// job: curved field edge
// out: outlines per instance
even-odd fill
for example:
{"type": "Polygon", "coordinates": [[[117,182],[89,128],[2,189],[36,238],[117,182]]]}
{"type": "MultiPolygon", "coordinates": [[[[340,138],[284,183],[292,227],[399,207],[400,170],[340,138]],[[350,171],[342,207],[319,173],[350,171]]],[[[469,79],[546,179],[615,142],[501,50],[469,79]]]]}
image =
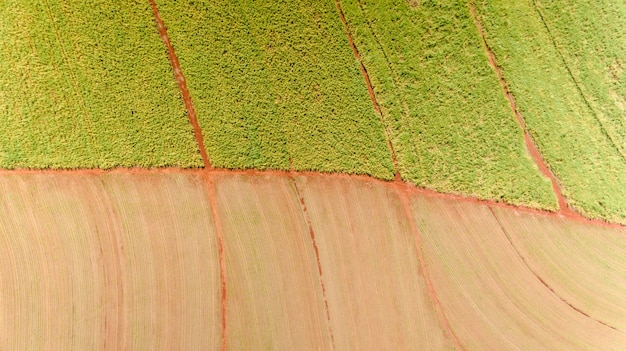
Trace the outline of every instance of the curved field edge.
{"type": "Polygon", "coordinates": [[[174,167],[199,167],[202,162],[176,86],[164,47],[156,30],[149,2],[130,1],[117,4],[100,0],[54,2],[54,1],[11,0],[0,3],[0,37],[0,114],[0,168],[55,168],[174,167]]]}
{"type": "Polygon", "coordinates": [[[525,213],[520,217],[514,209],[441,198],[438,194],[415,193],[407,185],[343,176],[238,174],[197,171],[181,173],[131,174],[0,174],[0,209],[9,216],[0,216],[0,271],[3,277],[2,300],[13,302],[0,305],[0,347],[10,349],[104,349],[104,342],[135,348],[186,348],[199,342],[215,349],[220,342],[220,283],[213,211],[205,189],[205,176],[212,180],[218,197],[217,210],[223,224],[228,276],[230,343],[256,346],[271,340],[273,345],[317,345],[330,350],[319,282],[324,281],[335,344],[367,348],[382,343],[393,348],[450,349],[426,291],[416,249],[423,251],[440,304],[464,350],[514,347],[531,349],[548,345],[553,349],[616,348],[626,342],[619,319],[626,296],[620,287],[619,272],[626,264],[620,242],[626,230],[575,223],[553,215],[525,213]],[[585,242],[595,242],[586,262],[603,253],[607,260],[589,267],[600,276],[617,276],[590,294],[568,283],[572,280],[590,281],[589,273],[572,268],[567,277],[547,274],[555,264],[533,253],[524,240],[551,240],[553,234],[561,237],[558,260],[565,260],[570,252],[584,252],[585,242]],[[423,246],[414,245],[408,216],[397,198],[401,190],[409,197],[423,246]],[[314,248],[299,201],[298,190],[307,207],[318,248],[322,275],[316,269],[314,248]],[[376,330],[393,329],[382,338],[362,345],[376,330]],[[308,335],[295,320],[317,325],[315,335],[308,335]],[[291,289],[289,282],[305,285],[308,289],[291,289]],[[298,308],[300,299],[317,302],[298,308]],[[160,330],[156,339],[149,330],[160,330]],[[504,231],[510,234],[518,254],[504,231]]]}

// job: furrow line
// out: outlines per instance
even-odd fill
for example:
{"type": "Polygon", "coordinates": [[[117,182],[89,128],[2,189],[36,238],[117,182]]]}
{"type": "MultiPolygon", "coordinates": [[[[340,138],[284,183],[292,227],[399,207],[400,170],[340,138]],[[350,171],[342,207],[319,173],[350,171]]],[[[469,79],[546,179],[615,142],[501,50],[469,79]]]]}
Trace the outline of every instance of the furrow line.
{"type": "Polygon", "coordinates": [[[326,317],[331,346],[331,350],[335,350],[335,343],[333,331],[328,304],[325,283],[323,277],[323,272],[320,259],[319,250],[316,242],[314,229],[303,197],[299,189],[295,179],[292,175],[289,179],[293,185],[299,201],[303,215],[306,221],[316,258],[317,266],[322,293],[326,317]]]}
{"type": "Polygon", "coordinates": [[[537,272],[532,269],[525,258],[514,244],[512,239],[510,235],[506,230],[502,224],[499,218],[491,207],[488,208],[496,220],[502,232],[518,257],[523,263],[526,268],[556,297],[564,303],[569,307],[580,314],[590,319],[611,329],[616,330],[616,328],[600,320],[596,319],[592,317],[587,313],[575,306],[564,298],[557,294],[557,293],[537,272]]]}
{"type": "Polygon", "coordinates": [[[397,180],[401,179],[397,162],[396,154],[392,142],[392,134],[378,103],[367,71],[360,57],[358,50],[355,45],[351,32],[349,28],[342,9],[339,0],[335,0],[335,4],[340,18],[346,32],[347,38],[356,60],[359,62],[361,72],[364,78],[368,91],[371,100],[375,111],[380,116],[383,126],[386,138],[387,145],[391,154],[393,166],[394,166],[395,179],[397,180]]]}
{"type": "Polygon", "coordinates": [[[220,277],[221,287],[220,285],[221,305],[221,334],[220,351],[227,351],[227,293],[226,270],[222,224],[219,214],[217,197],[213,181],[209,172],[202,172],[202,176],[205,184],[216,232],[217,240],[220,277]]]}
{"type": "Polygon", "coordinates": [[[429,274],[428,266],[422,251],[422,245],[421,236],[411,210],[409,200],[406,193],[401,188],[397,188],[397,192],[401,201],[406,217],[410,224],[411,230],[413,234],[419,261],[427,287],[428,293],[432,301],[440,321],[446,333],[455,346],[456,349],[463,351],[464,349],[460,341],[454,332],[444,312],[429,274]]]}
{"type": "Polygon", "coordinates": [[[475,23],[488,58],[489,64],[497,74],[500,84],[514,114],[518,123],[524,134],[524,138],[527,149],[543,175],[551,181],[553,191],[557,197],[560,213],[566,216],[573,217],[580,216],[578,213],[572,210],[563,194],[559,180],[549,167],[540,152],[534,140],[528,130],[524,119],[519,111],[514,97],[509,89],[503,74],[502,69],[498,66],[495,54],[489,46],[485,36],[484,29],[476,11],[475,5],[472,1],[469,5],[470,11],[475,23]]]}
{"type": "Polygon", "coordinates": [[[553,35],[547,23],[544,18],[543,14],[538,5],[536,0],[533,0],[533,6],[537,13],[543,25],[547,32],[553,46],[564,66],[570,78],[576,87],[579,94],[585,103],[585,104],[595,119],[604,135],[610,142],[614,148],[620,155],[623,161],[626,161],[626,155],[623,149],[620,148],[606,128],[604,124],[599,117],[596,111],[592,106],[577,80],[574,76],[569,65],[566,60],[562,52],[559,48],[553,35]]]}
{"type": "Polygon", "coordinates": [[[212,169],[212,166],[205,147],[201,128],[199,124],[195,110],[187,84],[181,68],[180,63],[170,39],[168,35],[167,30],[161,17],[155,0],[150,0],[154,16],[159,34],[163,42],[167,49],[170,63],[172,67],[174,76],[178,86],[185,106],[190,123],[193,128],[195,137],[205,168],[212,169]]]}

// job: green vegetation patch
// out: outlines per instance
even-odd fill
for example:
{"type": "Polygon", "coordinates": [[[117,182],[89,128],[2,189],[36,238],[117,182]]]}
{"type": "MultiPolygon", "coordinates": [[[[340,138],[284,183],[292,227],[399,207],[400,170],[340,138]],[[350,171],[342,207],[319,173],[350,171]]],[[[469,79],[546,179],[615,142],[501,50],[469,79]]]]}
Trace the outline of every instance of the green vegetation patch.
{"type": "Polygon", "coordinates": [[[572,205],[586,215],[626,223],[626,160],[623,153],[624,121],[618,117],[620,103],[624,97],[623,54],[616,58],[614,53],[624,52],[624,41],[616,42],[609,38],[625,38],[626,27],[617,24],[624,22],[624,6],[608,1],[601,1],[591,7],[591,2],[577,0],[571,7],[565,3],[522,1],[491,0],[476,3],[486,32],[487,40],[495,54],[529,130],[546,160],[562,184],[564,194],[572,205]],[[595,55],[590,50],[605,53],[595,55]],[[607,15],[611,10],[619,13],[607,15]],[[605,32],[611,27],[612,33],[605,32]]]}
{"type": "Polygon", "coordinates": [[[232,168],[288,169],[311,170],[368,174],[387,179],[393,178],[393,168],[380,117],[375,113],[357,62],[352,53],[334,2],[294,0],[288,1],[212,0],[208,1],[158,1],[159,8],[184,71],[203,132],[208,154],[214,166],[232,168]]]}
{"type": "Polygon", "coordinates": [[[65,1],[8,0],[0,2],[0,120],[0,168],[58,168],[136,166],[148,167],[163,166],[201,166],[202,162],[167,57],[167,52],[159,37],[148,1],[69,0],[65,1]]]}
{"type": "Polygon", "coordinates": [[[462,1],[342,0],[341,3],[351,30],[369,73],[386,120],[393,133],[393,142],[402,177],[418,185],[445,192],[452,192],[550,209],[556,208],[556,201],[548,180],[542,177],[526,150],[523,136],[501,88],[496,74],[489,65],[486,53],[467,3],[462,1]]]}

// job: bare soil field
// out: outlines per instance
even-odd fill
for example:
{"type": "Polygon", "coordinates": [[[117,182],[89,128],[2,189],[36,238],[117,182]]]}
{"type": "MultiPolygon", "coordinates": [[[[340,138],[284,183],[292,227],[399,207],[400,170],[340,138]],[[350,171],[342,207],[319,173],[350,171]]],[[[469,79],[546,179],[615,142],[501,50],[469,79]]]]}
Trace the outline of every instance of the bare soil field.
{"type": "Polygon", "coordinates": [[[335,179],[324,177],[298,177],[297,182],[301,188],[315,232],[328,295],[328,302],[337,350],[354,350],[375,348],[383,350],[440,350],[453,349],[453,345],[446,337],[429,295],[419,262],[409,222],[404,215],[402,205],[394,188],[350,179],[335,179]]]}
{"type": "Polygon", "coordinates": [[[626,332],[626,248],[626,231],[613,228],[601,228],[549,217],[539,217],[498,208],[495,213],[517,251],[524,259],[532,271],[554,290],[556,294],[589,316],[622,332],[626,332]]]}
{"type": "MultiPolygon", "coordinates": [[[[466,350],[501,350],[510,349],[533,350],[617,350],[626,345],[626,333],[611,328],[579,312],[546,286],[528,267],[511,245],[491,209],[485,205],[476,206],[447,200],[416,196],[413,200],[414,214],[423,238],[423,249],[428,262],[430,275],[445,313],[466,350]]],[[[606,268],[618,272],[623,263],[606,268]]],[[[616,304],[623,304],[623,294],[616,304]]]]}
{"type": "Polygon", "coordinates": [[[45,175],[0,176],[0,331],[0,350],[152,350],[159,349],[198,350],[215,349],[220,337],[219,280],[217,254],[213,224],[207,198],[200,190],[200,177],[184,174],[79,176],[45,175]]]}
{"type": "Polygon", "coordinates": [[[390,349],[397,350],[501,350],[510,349],[617,350],[626,344],[625,228],[575,220],[553,214],[417,190],[398,180],[392,183],[355,176],[281,172],[170,170],[67,171],[63,172],[0,172],[0,350],[236,350],[245,349],[302,350],[390,349]]]}
{"type": "Polygon", "coordinates": [[[331,344],[313,246],[309,235],[309,231],[293,186],[288,178],[236,176],[217,176],[215,182],[219,211],[222,217],[227,276],[227,347],[232,350],[307,350],[330,349],[331,344]]]}

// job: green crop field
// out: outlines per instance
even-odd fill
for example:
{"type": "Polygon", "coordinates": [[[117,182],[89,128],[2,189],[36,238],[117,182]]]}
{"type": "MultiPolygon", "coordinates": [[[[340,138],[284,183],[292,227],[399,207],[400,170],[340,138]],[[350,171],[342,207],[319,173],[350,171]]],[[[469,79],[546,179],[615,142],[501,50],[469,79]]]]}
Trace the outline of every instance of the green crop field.
{"type": "Polygon", "coordinates": [[[626,13],[625,7],[609,1],[595,2],[580,0],[569,6],[563,2],[547,2],[493,0],[476,3],[486,34],[487,40],[495,54],[527,125],[546,161],[560,180],[564,194],[572,205],[587,216],[598,217],[626,223],[626,160],[624,156],[625,130],[623,105],[625,88],[623,67],[625,47],[626,28],[623,24],[626,13]]]}
{"type": "Polygon", "coordinates": [[[411,2],[404,0],[371,1],[355,0],[342,0],[341,4],[354,37],[373,82],[374,88],[387,122],[393,131],[393,142],[403,178],[418,185],[446,192],[458,192],[471,195],[546,208],[555,208],[556,202],[547,179],[542,178],[526,151],[522,133],[503,93],[496,74],[490,66],[477,29],[466,2],[449,0],[411,2]]]}
{"type": "Polygon", "coordinates": [[[159,8],[186,77],[203,132],[208,154],[214,166],[232,168],[289,169],[291,164],[294,170],[312,170],[369,174],[380,178],[393,179],[393,168],[380,117],[376,115],[334,3],[330,1],[240,1],[220,0],[214,1],[158,1],[159,8]]]}
{"type": "Polygon", "coordinates": [[[562,0],[540,1],[535,0],[535,4],[561,55],[585,99],[591,106],[593,113],[599,120],[607,135],[619,150],[622,155],[626,155],[626,2],[607,0],[586,0],[568,1],[562,0]]]}
{"type": "Polygon", "coordinates": [[[0,168],[109,168],[119,166],[198,166],[202,164],[168,60],[166,51],[159,37],[148,1],[70,0],[66,1],[4,0],[0,5],[0,168]]]}

